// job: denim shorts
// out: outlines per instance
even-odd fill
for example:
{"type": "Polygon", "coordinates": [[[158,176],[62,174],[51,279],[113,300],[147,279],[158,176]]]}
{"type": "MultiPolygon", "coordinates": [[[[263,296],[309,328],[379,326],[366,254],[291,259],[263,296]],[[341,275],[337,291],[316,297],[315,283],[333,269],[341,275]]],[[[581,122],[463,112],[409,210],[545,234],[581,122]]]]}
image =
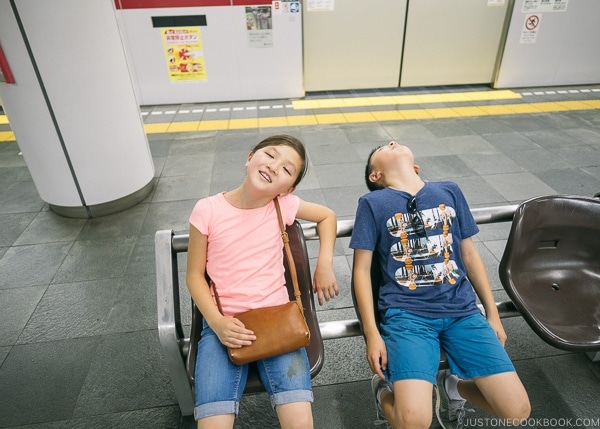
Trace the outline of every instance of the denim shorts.
{"type": "MultiPolygon", "coordinates": [[[[198,349],[195,372],[195,404],[194,415],[196,420],[210,416],[226,414],[238,414],[240,401],[244,390],[248,374],[248,364],[239,366],[233,364],[229,359],[226,348],[219,340],[217,336],[204,320],[201,338],[198,344],[198,349]]],[[[272,407],[283,404],[297,402],[313,402],[313,395],[311,386],[310,367],[306,350],[301,349],[285,354],[261,360],[256,363],[260,378],[270,398],[272,407]]]]}
{"type": "Polygon", "coordinates": [[[435,384],[439,365],[440,347],[444,348],[451,372],[464,379],[470,379],[505,372],[515,372],[514,366],[497,336],[483,315],[479,313],[467,316],[446,318],[429,318],[418,316],[399,309],[388,309],[383,316],[381,324],[382,336],[386,345],[388,360],[387,368],[384,374],[389,382],[407,379],[421,379],[435,384]]]}

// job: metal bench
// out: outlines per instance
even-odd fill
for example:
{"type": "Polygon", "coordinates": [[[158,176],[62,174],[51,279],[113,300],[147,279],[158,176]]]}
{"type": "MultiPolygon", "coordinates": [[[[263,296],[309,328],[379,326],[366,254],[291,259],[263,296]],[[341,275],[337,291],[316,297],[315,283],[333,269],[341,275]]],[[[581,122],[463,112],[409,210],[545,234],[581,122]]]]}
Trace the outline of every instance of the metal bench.
{"type": "MultiPolygon", "coordinates": [[[[180,408],[183,415],[193,415],[194,403],[191,381],[187,363],[190,352],[190,338],[186,336],[181,319],[180,303],[178,254],[187,252],[189,234],[174,234],[172,230],[161,230],[156,233],[155,238],[158,326],[159,339],[180,408]]],[[[348,319],[318,323],[322,340],[327,340],[362,335],[359,319],[348,319]]],[[[482,224],[511,221],[518,205],[508,205],[485,208],[476,208],[471,210],[477,223],[482,224]]],[[[519,316],[518,312],[510,300],[497,303],[501,318],[519,316]]],[[[354,220],[339,220],[337,226],[337,238],[351,236],[354,220]]],[[[302,240],[318,240],[315,224],[301,224],[303,234],[298,237],[302,240]]],[[[351,286],[340,284],[341,288],[351,286]]],[[[190,305],[190,313],[194,307],[190,305]]]]}

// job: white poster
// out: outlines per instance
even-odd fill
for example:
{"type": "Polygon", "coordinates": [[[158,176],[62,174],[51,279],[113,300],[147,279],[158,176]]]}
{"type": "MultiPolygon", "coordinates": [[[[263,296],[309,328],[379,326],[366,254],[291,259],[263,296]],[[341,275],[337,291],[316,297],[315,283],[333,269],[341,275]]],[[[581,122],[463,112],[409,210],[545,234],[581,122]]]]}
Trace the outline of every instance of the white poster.
{"type": "Polygon", "coordinates": [[[246,28],[248,36],[249,46],[251,48],[266,48],[273,47],[273,36],[271,6],[257,6],[253,7],[246,7],[246,28]]]}

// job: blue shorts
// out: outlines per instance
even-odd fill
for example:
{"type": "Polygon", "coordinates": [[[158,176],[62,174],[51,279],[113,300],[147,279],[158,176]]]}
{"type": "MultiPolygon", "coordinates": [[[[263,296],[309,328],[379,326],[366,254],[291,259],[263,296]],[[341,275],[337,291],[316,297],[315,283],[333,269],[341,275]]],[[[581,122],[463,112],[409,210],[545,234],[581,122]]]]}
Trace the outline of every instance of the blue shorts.
{"type": "MultiPolygon", "coordinates": [[[[221,343],[216,335],[204,320],[202,335],[199,343],[195,371],[195,404],[194,415],[196,420],[210,416],[226,414],[238,414],[240,401],[244,390],[248,374],[248,365],[236,366],[229,360],[226,347],[221,343]]],[[[277,405],[296,402],[313,402],[313,395],[311,387],[310,366],[306,350],[302,348],[293,352],[265,359],[257,362],[259,376],[271,400],[271,404],[273,408],[277,405]]]]}
{"type": "Polygon", "coordinates": [[[399,309],[388,309],[382,318],[381,326],[382,336],[387,348],[388,364],[384,374],[389,382],[407,379],[421,379],[435,384],[439,365],[440,347],[444,349],[451,372],[464,379],[470,379],[505,372],[515,372],[514,366],[490,325],[483,315],[478,313],[469,316],[446,318],[429,318],[418,316],[399,309]]]}

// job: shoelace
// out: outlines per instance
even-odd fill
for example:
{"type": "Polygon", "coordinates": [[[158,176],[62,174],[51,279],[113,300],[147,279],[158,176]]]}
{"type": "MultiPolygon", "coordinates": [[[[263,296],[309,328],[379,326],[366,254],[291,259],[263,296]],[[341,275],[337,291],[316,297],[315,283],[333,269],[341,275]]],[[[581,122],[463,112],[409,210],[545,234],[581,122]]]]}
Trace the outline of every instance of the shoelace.
{"type": "Polygon", "coordinates": [[[464,424],[464,420],[467,413],[473,413],[476,411],[475,410],[471,408],[467,408],[463,405],[461,408],[457,409],[457,429],[458,429],[462,428],[464,424]]]}

